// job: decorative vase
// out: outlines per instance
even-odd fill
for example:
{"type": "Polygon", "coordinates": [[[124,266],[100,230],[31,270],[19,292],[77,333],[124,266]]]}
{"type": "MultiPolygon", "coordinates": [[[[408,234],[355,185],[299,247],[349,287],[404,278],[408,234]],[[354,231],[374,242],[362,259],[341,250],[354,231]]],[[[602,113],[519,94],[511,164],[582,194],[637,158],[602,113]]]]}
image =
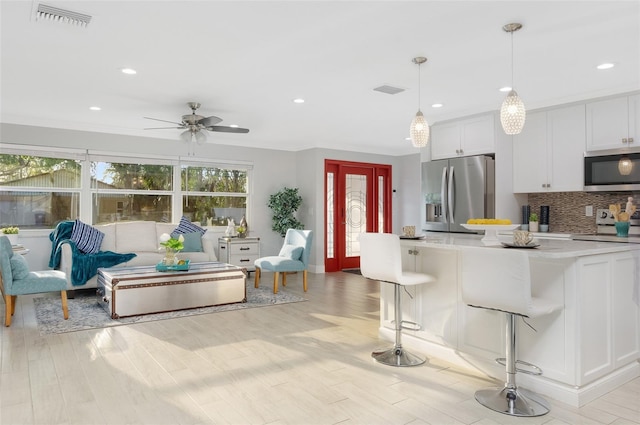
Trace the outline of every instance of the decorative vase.
{"type": "Polygon", "coordinates": [[[172,266],[177,264],[178,260],[176,256],[177,252],[178,251],[172,250],[174,249],[167,248],[165,252],[165,256],[162,260],[162,264],[166,266],[172,266]]]}
{"type": "Polygon", "coordinates": [[[238,232],[237,235],[238,238],[245,238],[247,234],[246,232],[238,232]]]}
{"type": "Polygon", "coordinates": [[[532,232],[538,232],[539,230],[539,222],[529,222],[529,231],[532,232]]]}
{"type": "Polygon", "coordinates": [[[11,245],[17,245],[18,241],[18,234],[3,234],[8,238],[11,245]]]}
{"type": "Polygon", "coordinates": [[[628,237],[629,228],[630,224],[628,221],[617,221],[619,222],[615,222],[616,233],[618,237],[628,237]]]}

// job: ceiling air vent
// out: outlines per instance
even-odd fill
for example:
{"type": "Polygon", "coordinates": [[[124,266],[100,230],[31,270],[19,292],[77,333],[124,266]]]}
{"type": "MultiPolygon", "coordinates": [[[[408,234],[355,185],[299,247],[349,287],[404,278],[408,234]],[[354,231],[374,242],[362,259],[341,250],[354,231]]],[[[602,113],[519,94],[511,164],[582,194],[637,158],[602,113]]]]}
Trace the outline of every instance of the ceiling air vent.
{"type": "Polygon", "coordinates": [[[383,85],[372,89],[375,91],[393,95],[402,92],[406,90],[401,88],[391,86],[389,85],[383,85]]]}
{"type": "Polygon", "coordinates": [[[90,23],[92,17],[88,15],[43,4],[39,4],[36,13],[36,20],[48,20],[56,22],[67,23],[73,25],[85,27],[90,23]]]}

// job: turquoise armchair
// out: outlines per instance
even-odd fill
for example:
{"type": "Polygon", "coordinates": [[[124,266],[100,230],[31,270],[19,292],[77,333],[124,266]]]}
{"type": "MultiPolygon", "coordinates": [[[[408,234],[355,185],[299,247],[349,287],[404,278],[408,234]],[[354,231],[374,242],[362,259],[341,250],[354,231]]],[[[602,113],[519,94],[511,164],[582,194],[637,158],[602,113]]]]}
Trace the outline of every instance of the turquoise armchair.
{"type": "Polygon", "coordinates": [[[64,319],[68,319],[68,312],[66,288],[67,286],[65,274],[60,271],[53,270],[30,272],[25,259],[19,254],[14,254],[11,244],[6,236],[0,236],[0,290],[6,303],[5,322],[5,326],[10,327],[13,314],[15,313],[15,307],[18,295],[22,295],[58,291],[61,293],[63,315],[64,319]]]}
{"type": "Polygon", "coordinates": [[[254,264],[256,268],[254,276],[254,287],[258,288],[262,271],[270,271],[274,273],[273,284],[273,293],[278,293],[278,282],[280,273],[282,273],[282,285],[286,287],[286,272],[302,272],[303,276],[303,288],[306,293],[307,289],[307,271],[312,243],[313,237],[313,231],[307,230],[288,229],[286,233],[283,246],[278,256],[273,256],[263,257],[255,260],[254,264]]]}

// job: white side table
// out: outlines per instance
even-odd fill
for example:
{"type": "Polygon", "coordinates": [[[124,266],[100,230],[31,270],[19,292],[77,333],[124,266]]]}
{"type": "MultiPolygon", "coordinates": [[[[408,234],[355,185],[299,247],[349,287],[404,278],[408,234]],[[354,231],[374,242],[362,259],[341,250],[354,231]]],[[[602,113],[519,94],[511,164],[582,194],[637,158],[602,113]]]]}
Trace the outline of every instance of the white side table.
{"type": "Polygon", "coordinates": [[[233,237],[222,237],[218,239],[218,245],[219,261],[245,268],[248,272],[255,271],[254,261],[260,257],[260,250],[259,237],[247,237],[243,238],[233,237]]]}

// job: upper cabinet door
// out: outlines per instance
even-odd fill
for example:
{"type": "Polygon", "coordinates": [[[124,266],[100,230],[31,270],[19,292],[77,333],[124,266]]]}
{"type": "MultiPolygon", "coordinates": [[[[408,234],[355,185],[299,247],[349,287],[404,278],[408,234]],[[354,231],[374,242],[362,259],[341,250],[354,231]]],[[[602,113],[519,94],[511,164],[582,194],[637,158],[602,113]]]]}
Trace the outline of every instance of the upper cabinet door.
{"type": "Polygon", "coordinates": [[[548,189],[555,192],[562,191],[582,191],[584,187],[584,157],[585,135],[585,104],[547,111],[547,137],[549,185],[548,189]]]}
{"type": "Polygon", "coordinates": [[[494,153],[495,151],[495,115],[491,113],[461,120],[434,125],[431,129],[431,157],[433,160],[494,153]]]}
{"type": "Polygon", "coordinates": [[[630,148],[636,146],[640,147],[640,94],[629,97],[629,138],[633,139],[629,144],[630,148]]]}
{"type": "Polygon", "coordinates": [[[451,123],[437,124],[431,127],[431,156],[432,160],[450,158],[458,156],[458,154],[460,147],[460,134],[457,122],[449,122],[451,123]]]}
{"type": "Polygon", "coordinates": [[[490,114],[460,121],[461,143],[461,154],[467,156],[491,153],[495,153],[495,116],[490,114]]]}
{"type": "Polygon", "coordinates": [[[548,178],[547,171],[548,158],[547,151],[547,119],[546,112],[535,112],[527,114],[525,126],[520,134],[513,136],[513,189],[515,193],[533,193],[547,191],[548,178]]]}
{"type": "MultiPolygon", "coordinates": [[[[586,108],[586,125],[587,151],[622,148],[632,146],[629,142],[630,132],[630,122],[629,105],[631,100],[628,96],[587,103],[586,108]]],[[[640,145],[638,142],[634,137],[634,143],[640,145]]]]}

